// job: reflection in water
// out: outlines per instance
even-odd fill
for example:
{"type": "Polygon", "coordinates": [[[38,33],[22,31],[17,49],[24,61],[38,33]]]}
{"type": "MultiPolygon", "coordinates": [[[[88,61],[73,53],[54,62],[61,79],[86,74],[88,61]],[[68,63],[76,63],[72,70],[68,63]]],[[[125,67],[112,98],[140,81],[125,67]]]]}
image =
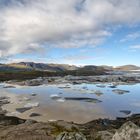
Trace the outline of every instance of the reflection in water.
{"type": "Polygon", "coordinates": [[[103,102],[99,100],[94,98],[90,98],[80,97],[65,97],[65,100],[70,100],[79,101],[83,101],[87,102],[96,103],[103,102]]]}
{"type": "Polygon", "coordinates": [[[20,117],[24,118],[28,118],[33,116],[31,114],[35,113],[40,115],[36,116],[35,119],[40,121],[55,120],[60,120],[73,121],[79,123],[90,121],[94,119],[103,118],[114,118],[118,116],[121,117],[140,112],[139,106],[140,94],[139,95],[140,88],[140,84],[132,85],[119,85],[115,90],[122,93],[121,95],[116,93],[112,91],[112,87],[106,84],[102,85],[87,84],[73,85],[68,84],[66,85],[52,85],[35,87],[13,88],[3,89],[11,94],[16,95],[16,100],[11,104],[4,105],[4,109],[6,109],[10,112],[7,114],[15,114],[20,117]],[[16,110],[18,108],[22,108],[27,104],[34,102],[38,102],[40,106],[30,108],[30,109],[22,113],[17,113],[16,110]],[[36,96],[32,96],[33,92],[36,96]]]}

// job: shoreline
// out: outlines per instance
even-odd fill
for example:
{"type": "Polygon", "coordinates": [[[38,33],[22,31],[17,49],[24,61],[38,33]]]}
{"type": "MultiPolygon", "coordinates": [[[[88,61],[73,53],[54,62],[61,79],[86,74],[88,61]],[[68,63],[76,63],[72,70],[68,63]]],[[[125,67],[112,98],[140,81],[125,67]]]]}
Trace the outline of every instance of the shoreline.
{"type": "MultiPolygon", "coordinates": [[[[57,103],[56,102],[52,102],[54,103],[56,107],[54,109],[54,105],[50,105],[47,107],[43,109],[40,108],[40,100],[37,98],[41,98],[40,95],[42,94],[38,95],[36,94],[32,96],[33,93],[27,93],[25,94],[18,95],[16,94],[6,94],[10,97],[11,95],[13,96],[10,100],[11,104],[4,105],[2,108],[8,111],[8,113],[7,115],[11,116],[15,115],[14,116],[20,117],[24,119],[34,119],[38,121],[42,121],[45,122],[49,120],[60,120],[57,118],[60,118],[67,121],[73,121],[79,123],[85,123],[94,119],[103,118],[115,119],[115,117],[108,114],[108,115],[96,116],[94,113],[94,117],[90,117],[85,121],[79,121],[81,116],[77,116],[77,120],[74,118],[69,119],[68,116],[63,116],[56,118],[54,117],[53,119],[53,116],[58,116],[55,112],[55,115],[54,112],[50,112],[50,110],[55,110],[57,113],[59,109],[56,109],[57,105],[57,103]],[[31,113],[35,113],[36,116],[35,117],[31,117],[29,116],[33,114],[31,113]],[[27,105],[30,107],[23,107],[27,105]],[[21,109],[17,111],[16,110],[16,109],[21,109]],[[27,110],[28,108],[27,113],[26,112],[26,108],[27,110]],[[47,109],[47,108],[51,108],[52,109],[47,109]],[[21,111],[21,110],[25,110],[25,111],[21,111]],[[53,114],[53,115],[49,115],[49,114],[53,114]]],[[[61,84],[57,87],[64,89],[69,89],[70,84],[73,85],[81,84],[82,83],[89,83],[89,81],[92,85],[93,83],[98,87],[103,89],[106,83],[105,84],[104,79],[106,79],[106,77],[102,76],[91,76],[87,78],[88,77],[75,77],[68,76],[59,78],[53,77],[52,79],[40,78],[29,80],[24,81],[20,82],[13,80],[14,81],[9,81],[4,84],[4,87],[5,89],[10,88],[24,88],[37,86],[38,87],[47,85],[48,86],[61,84]],[[93,82],[90,81],[96,81],[96,84],[93,82]],[[98,78],[100,78],[100,82],[99,83],[98,78]],[[66,84],[64,87],[63,84],[66,84]],[[97,82],[98,80],[98,84],[97,82]]],[[[113,83],[107,82],[107,84],[114,92],[118,94],[122,94],[129,91],[123,90],[115,90],[120,83],[122,86],[122,82],[120,81],[115,81],[111,79],[113,78],[108,78],[109,79],[114,82],[111,82],[113,83]]],[[[137,82],[123,82],[123,85],[126,85],[137,84],[137,82]]],[[[98,91],[98,93],[95,93],[98,96],[100,96],[100,94],[104,94],[100,91],[99,93],[98,89],[96,92],[98,91]]],[[[73,103],[69,101],[71,103],[63,105],[66,106],[70,105],[72,109],[72,105],[73,103]]],[[[115,76],[115,80],[120,79],[120,76],[115,76]]],[[[64,115],[68,113],[69,112],[64,111],[64,108],[60,108],[62,109],[63,109],[64,115]]],[[[87,89],[83,89],[78,91],[81,92],[84,90],[85,93],[87,89]]],[[[94,91],[90,90],[86,94],[94,91]]],[[[78,106],[81,104],[77,103],[77,107],[78,106]]],[[[74,100],[74,98],[70,98],[73,100],[74,100]]],[[[51,97],[52,96],[48,97],[51,98],[51,97]]],[[[66,109],[69,110],[69,109],[70,108],[66,109]]],[[[100,111],[103,112],[103,111],[104,110],[100,111]]],[[[123,114],[121,115],[122,117],[123,115],[123,114]]],[[[56,95],[59,96],[61,95],[56,95]]],[[[99,101],[101,100],[96,100],[99,101]]]]}
{"type": "Polygon", "coordinates": [[[0,139],[3,140],[9,140],[8,138],[10,135],[11,139],[10,140],[15,139],[16,140],[20,140],[18,139],[25,140],[31,139],[46,140],[62,140],[61,137],[63,134],[68,135],[71,137],[83,138],[80,140],[115,140],[114,137],[119,138],[118,135],[119,133],[123,133],[123,137],[130,136],[134,133],[134,134],[139,133],[137,134],[139,137],[140,125],[140,114],[133,114],[132,116],[124,118],[116,118],[116,120],[102,119],[98,119],[82,124],[77,124],[73,122],[67,122],[63,120],[43,122],[39,122],[34,120],[27,120],[12,116],[5,116],[4,113],[0,115],[0,139]],[[130,132],[128,131],[130,128],[130,132]]]}
{"type": "MultiPolygon", "coordinates": [[[[44,121],[38,121],[35,117],[35,119],[26,117],[24,119],[22,112],[20,118],[18,114],[17,116],[19,117],[14,117],[17,115],[12,114],[9,116],[6,115],[7,112],[3,110],[5,105],[10,105],[9,102],[14,102],[18,103],[19,99],[24,99],[20,102],[24,101],[19,105],[21,106],[18,105],[19,111],[23,112],[25,108],[24,109],[23,106],[28,105],[26,108],[31,109],[30,107],[33,106],[33,108],[38,106],[36,98],[38,96],[34,93],[30,94],[27,96],[24,94],[19,95],[7,93],[6,92],[2,94],[1,95],[1,102],[0,106],[1,110],[0,117],[0,139],[3,140],[29,140],[33,139],[44,140],[62,140],[62,137],[65,137],[65,140],[68,137],[76,137],[76,140],[80,139],[83,140],[117,140],[122,137],[125,138],[132,135],[133,134],[137,135],[137,137],[133,137],[137,140],[140,138],[140,114],[131,114],[130,116],[126,117],[119,117],[115,119],[109,119],[105,117],[102,119],[100,118],[96,119],[92,119],[92,121],[88,121],[87,123],[76,123],[71,121],[61,120],[53,120],[42,122],[44,121]],[[34,99],[28,102],[29,96],[34,99]],[[37,104],[27,104],[32,101],[33,101],[37,104]]],[[[42,85],[44,81],[45,80],[40,79],[36,79],[32,80],[28,80],[27,82],[28,84],[32,84],[32,86],[42,85]]],[[[70,82],[73,84],[77,84],[82,83],[83,83],[83,79],[81,79],[76,83],[77,79],[77,78],[70,82]]],[[[60,83],[62,80],[65,84],[68,81],[70,81],[72,77],[71,76],[69,80],[63,81],[65,79],[60,79],[60,82],[57,78],[55,84],[60,83]]],[[[109,86],[112,86],[112,91],[120,82],[119,80],[117,84],[117,82],[110,82],[113,84],[109,86]]],[[[5,88],[15,87],[18,86],[8,82],[8,86],[6,83],[5,88]]],[[[100,81],[97,85],[102,89],[105,83],[100,81]]],[[[123,83],[130,85],[134,83],[136,84],[136,82],[127,82],[123,83]]],[[[33,111],[36,113],[32,114],[33,115],[38,116],[40,112],[33,111]]],[[[23,88],[26,83],[24,80],[24,83],[23,88]]],[[[62,86],[61,86],[61,88],[66,88],[62,86]]],[[[117,91],[120,92],[125,92],[123,91],[117,91]]],[[[65,77],[68,78],[70,77],[65,77]]],[[[52,85],[52,80],[51,83],[52,85]]],[[[17,85],[20,86],[22,85],[17,85]]],[[[72,140],[74,139],[69,139],[72,140]]]]}

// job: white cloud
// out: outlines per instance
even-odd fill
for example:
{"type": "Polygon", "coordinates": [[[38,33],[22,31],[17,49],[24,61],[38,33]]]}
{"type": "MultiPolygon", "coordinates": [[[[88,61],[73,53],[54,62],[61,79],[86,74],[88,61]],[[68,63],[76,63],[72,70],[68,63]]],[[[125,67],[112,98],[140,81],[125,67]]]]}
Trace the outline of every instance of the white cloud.
{"type": "Polygon", "coordinates": [[[137,32],[129,34],[119,41],[121,42],[132,41],[136,39],[140,38],[140,32],[137,32]]]}
{"type": "Polygon", "coordinates": [[[130,46],[130,49],[140,49],[140,45],[132,45],[134,46],[130,46]]]}
{"type": "Polygon", "coordinates": [[[2,0],[0,0],[0,4],[2,5],[0,9],[0,57],[15,55],[15,54],[24,53],[37,52],[42,50],[46,43],[46,46],[57,47],[65,47],[63,48],[72,47],[80,47],[86,45],[96,46],[103,41],[104,38],[112,34],[106,29],[114,25],[119,25],[123,24],[128,25],[136,24],[140,23],[140,0],[78,0],[18,0],[9,0],[9,4],[2,4],[2,0]]]}

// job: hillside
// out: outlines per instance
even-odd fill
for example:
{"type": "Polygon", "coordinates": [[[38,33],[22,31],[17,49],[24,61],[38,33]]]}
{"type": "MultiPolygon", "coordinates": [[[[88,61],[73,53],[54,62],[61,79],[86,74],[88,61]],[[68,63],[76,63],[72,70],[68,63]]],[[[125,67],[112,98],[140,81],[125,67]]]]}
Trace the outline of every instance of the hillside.
{"type": "MultiPolygon", "coordinates": [[[[10,68],[12,69],[27,70],[31,70],[46,71],[50,71],[57,72],[69,70],[76,70],[77,68],[77,67],[73,65],[61,64],[48,64],[42,63],[26,62],[22,62],[18,63],[14,63],[5,65],[2,66],[4,66],[3,69],[8,67],[10,70],[10,68]]],[[[1,66],[0,70],[2,68],[1,66]]]]}
{"type": "Polygon", "coordinates": [[[123,65],[125,66],[120,66],[115,68],[115,70],[128,71],[136,70],[140,70],[140,67],[133,65],[123,65]]]}
{"type": "Polygon", "coordinates": [[[73,71],[95,71],[93,72],[98,71],[111,71],[115,70],[116,72],[116,70],[123,71],[140,70],[140,67],[139,66],[131,65],[117,66],[119,67],[113,68],[112,66],[102,65],[103,66],[88,65],[80,67],[74,65],[64,64],[52,64],[42,63],[26,62],[21,62],[17,63],[3,64],[0,64],[0,71],[33,71],[31,70],[42,71],[56,72],[73,71]]]}
{"type": "Polygon", "coordinates": [[[46,64],[42,63],[26,62],[21,62],[19,63],[4,64],[0,64],[0,71],[29,71],[34,70],[41,71],[45,71],[58,72],[70,70],[76,70],[79,68],[73,65],[61,64],[46,64]]]}

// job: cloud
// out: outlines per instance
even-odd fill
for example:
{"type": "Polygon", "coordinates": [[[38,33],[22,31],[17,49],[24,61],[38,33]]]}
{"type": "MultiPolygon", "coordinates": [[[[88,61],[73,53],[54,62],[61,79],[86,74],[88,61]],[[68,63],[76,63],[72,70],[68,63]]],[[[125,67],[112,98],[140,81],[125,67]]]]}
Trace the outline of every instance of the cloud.
{"type": "Polygon", "coordinates": [[[8,0],[7,2],[3,2],[3,0],[0,0],[0,48],[0,57],[4,57],[22,53],[30,53],[34,52],[38,53],[44,51],[45,47],[60,47],[64,48],[77,47],[82,47],[88,45],[94,47],[103,42],[105,38],[111,35],[110,28],[114,25],[125,25],[140,24],[140,1],[138,0],[76,0],[58,0],[8,0]]]}
{"type": "Polygon", "coordinates": [[[135,45],[128,47],[131,49],[136,49],[134,50],[139,49],[140,49],[140,45],[135,45]]]}
{"type": "Polygon", "coordinates": [[[137,32],[129,34],[119,41],[121,42],[132,41],[136,39],[140,38],[140,32],[137,32]]]}

